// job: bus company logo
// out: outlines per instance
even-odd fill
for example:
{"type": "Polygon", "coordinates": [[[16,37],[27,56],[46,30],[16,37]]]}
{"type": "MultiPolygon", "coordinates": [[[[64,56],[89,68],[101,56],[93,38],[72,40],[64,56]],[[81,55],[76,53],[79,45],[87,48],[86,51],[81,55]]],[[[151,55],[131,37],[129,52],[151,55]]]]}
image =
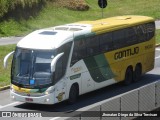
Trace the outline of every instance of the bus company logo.
{"type": "Polygon", "coordinates": [[[136,47],[132,49],[129,49],[117,52],[114,54],[114,59],[116,60],[130,56],[132,56],[139,53],[139,47],[136,47]]]}

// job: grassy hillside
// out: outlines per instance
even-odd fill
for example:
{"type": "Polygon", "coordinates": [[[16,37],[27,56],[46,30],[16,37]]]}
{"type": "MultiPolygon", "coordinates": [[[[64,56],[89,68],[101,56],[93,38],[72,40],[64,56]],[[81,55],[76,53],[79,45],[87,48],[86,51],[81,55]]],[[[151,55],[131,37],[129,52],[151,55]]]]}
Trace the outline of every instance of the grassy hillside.
{"type": "Polygon", "coordinates": [[[10,73],[11,63],[11,59],[9,59],[8,65],[7,69],[4,69],[3,66],[3,59],[5,56],[6,55],[10,52],[14,50],[15,49],[15,45],[8,45],[6,46],[0,46],[0,87],[5,85],[9,85],[10,83],[10,73]]]}
{"type": "Polygon", "coordinates": [[[158,30],[156,30],[156,43],[159,44],[160,44],[160,29],[158,30]]]}
{"type": "MultiPolygon", "coordinates": [[[[85,0],[88,5],[89,5],[90,9],[87,11],[79,11],[67,9],[66,7],[61,7],[59,6],[60,2],[52,2],[57,0],[50,0],[52,1],[48,3],[50,4],[46,4],[39,14],[36,14],[36,16],[30,16],[27,20],[22,18],[22,19],[15,20],[17,19],[11,17],[4,21],[0,21],[0,37],[5,36],[20,36],[25,35],[34,30],[42,28],[49,27],[62,24],[69,23],[77,21],[86,20],[93,20],[100,19],[101,17],[101,10],[98,6],[97,4],[97,0],[85,0]]],[[[107,17],[119,15],[126,15],[130,14],[143,15],[154,17],[156,19],[160,19],[159,4],[159,0],[132,0],[108,0],[108,7],[104,9],[104,17],[107,17]]],[[[67,0],[65,2],[69,1],[71,0],[67,0]]]]}
{"type": "Polygon", "coordinates": [[[30,13],[31,9],[33,14],[34,12],[35,14],[36,10],[41,10],[36,7],[40,7],[39,8],[42,6],[48,1],[46,0],[0,0],[0,18],[6,17],[6,14],[9,14],[14,12],[14,16],[21,15],[22,17],[23,11],[27,13],[26,14],[30,13]]]}

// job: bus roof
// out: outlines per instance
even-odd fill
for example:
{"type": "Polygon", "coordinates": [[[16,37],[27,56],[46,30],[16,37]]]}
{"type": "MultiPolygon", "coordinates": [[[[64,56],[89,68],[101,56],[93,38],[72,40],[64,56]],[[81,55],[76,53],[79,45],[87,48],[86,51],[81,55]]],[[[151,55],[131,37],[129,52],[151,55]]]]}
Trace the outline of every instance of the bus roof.
{"type": "Polygon", "coordinates": [[[151,17],[144,16],[132,15],[127,15],[125,16],[119,16],[107,18],[94,21],[81,21],[77,23],[82,24],[90,24],[92,27],[92,32],[95,32],[96,34],[101,33],[108,31],[110,31],[118,29],[127,27],[137,25],[142,23],[151,22],[155,20],[151,17]]]}
{"type": "Polygon", "coordinates": [[[19,42],[18,42],[17,46],[22,48],[35,49],[54,49],[59,47],[64,44],[68,42],[73,41],[73,38],[77,36],[81,36],[82,35],[91,33],[91,25],[83,24],[67,24],[65,25],[57,26],[49,28],[38,30],[35,31],[25,37],[19,42]]]}
{"type": "Polygon", "coordinates": [[[106,32],[115,30],[131,26],[137,25],[143,23],[154,21],[154,19],[150,17],[144,16],[140,16],[129,15],[125,16],[120,16],[103,19],[92,21],[82,21],[70,24],[63,25],[39,30],[33,32],[22,39],[17,45],[19,47],[31,49],[52,49],[57,48],[62,45],[70,41],[73,41],[74,38],[79,36],[93,34],[100,34],[106,32]]]}
{"type": "Polygon", "coordinates": [[[57,47],[64,42],[66,41],[64,40],[68,40],[72,39],[73,35],[72,33],[71,35],[71,32],[58,31],[58,32],[48,29],[41,29],[43,30],[39,30],[35,31],[28,35],[18,42],[17,46],[22,48],[35,49],[53,49],[57,47]]]}

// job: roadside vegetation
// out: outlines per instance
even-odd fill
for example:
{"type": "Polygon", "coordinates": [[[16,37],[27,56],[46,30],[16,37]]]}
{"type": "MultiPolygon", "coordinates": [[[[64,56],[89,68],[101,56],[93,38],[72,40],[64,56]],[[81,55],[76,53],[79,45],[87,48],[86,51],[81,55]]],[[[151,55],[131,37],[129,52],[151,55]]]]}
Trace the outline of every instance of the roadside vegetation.
{"type": "MultiPolygon", "coordinates": [[[[53,26],[63,24],[70,23],[83,20],[93,20],[100,19],[101,17],[101,10],[97,4],[97,0],[36,0],[39,1],[48,1],[37,5],[37,3],[34,8],[30,7],[31,10],[27,10],[30,9],[25,7],[19,10],[18,8],[4,15],[4,17],[0,17],[0,37],[7,36],[22,36],[27,34],[37,29],[39,29],[53,26]],[[82,10],[78,7],[75,6],[83,6],[83,7],[87,5],[90,7],[89,8],[84,10],[82,10]],[[82,1],[83,2],[78,2],[78,1],[82,1]]],[[[104,17],[108,17],[120,15],[126,15],[130,14],[139,15],[144,15],[153,17],[156,19],[160,19],[159,4],[159,0],[128,0],[108,0],[108,7],[104,9],[104,17]]],[[[22,1],[27,1],[27,0],[20,0],[22,1]]]]}
{"type": "Polygon", "coordinates": [[[156,44],[160,44],[160,29],[158,30],[156,30],[156,44]]]}
{"type": "MultiPolygon", "coordinates": [[[[7,3],[11,0],[3,0],[1,1],[0,2],[0,37],[11,36],[23,36],[37,29],[39,29],[53,26],[63,24],[70,23],[78,21],[87,20],[94,20],[102,18],[101,15],[101,10],[98,6],[97,4],[97,0],[16,0],[12,3],[7,3]],[[12,4],[12,9],[4,5],[10,5],[12,4]],[[17,5],[22,7],[13,7],[17,5]],[[18,2],[22,2],[23,3],[18,3],[18,2]]],[[[104,9],[104,18],[113,16],[122,15],[127,15],[131,14],[136,15],[143,15],[150,16],[156,19],[160,19],[159,4],[159,0],[124,0],[108,0],[108,7],[104,9]]],[[[5,85],[9,85],[10,83],[10,74],[11,58],[9,61],[8,68],[6,69],[3,68],[3,60],[5,55],[14,50],[16,45],[9,45],[5,46],[0,46],[0,87],[5,85]]],[[[160,43],[160,30],[156,30],[156,37],[157,43],[160,43]]]]}
{"type": "Polygon", "coordinates": [[[16,45],[8,45],[4,46],[0,46],[0,87],[7,85],[11,84],[10,83],[10,75],[11,63],[11,59],[13,58],[10,58],[8,62],[8,66],[7,69],[4,69],[3,64],[3,60],[5,56],[6,55],[10,52],[14,50],[16,45]]]}

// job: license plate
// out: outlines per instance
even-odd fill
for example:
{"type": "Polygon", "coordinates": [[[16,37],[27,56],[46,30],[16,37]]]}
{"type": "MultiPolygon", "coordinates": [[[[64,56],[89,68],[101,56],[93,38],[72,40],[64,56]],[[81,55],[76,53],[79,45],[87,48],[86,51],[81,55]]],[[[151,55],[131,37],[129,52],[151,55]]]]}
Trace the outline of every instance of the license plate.
{"type": "Polygon", "coordinates": [[[25,98],[25,100],[29,102],[33,102],[33,99],[31,98],[25,98]]]}

